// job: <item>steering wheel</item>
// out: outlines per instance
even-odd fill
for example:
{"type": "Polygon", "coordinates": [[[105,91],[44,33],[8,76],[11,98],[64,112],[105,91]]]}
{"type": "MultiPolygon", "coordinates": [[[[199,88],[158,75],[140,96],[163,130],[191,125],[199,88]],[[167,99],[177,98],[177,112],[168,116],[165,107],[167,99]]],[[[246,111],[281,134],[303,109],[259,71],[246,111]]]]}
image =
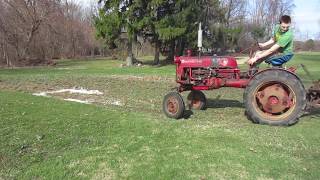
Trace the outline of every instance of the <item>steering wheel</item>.
{"type": "Polygon", "coordinates": [[[260,50],[261,52],[262,49],[259,45],[258,41],[256,39],[254,44],[253,42],[253,45],[250,47],[249,56],[251,58],[254,56],[256,51],[260,50]]]}

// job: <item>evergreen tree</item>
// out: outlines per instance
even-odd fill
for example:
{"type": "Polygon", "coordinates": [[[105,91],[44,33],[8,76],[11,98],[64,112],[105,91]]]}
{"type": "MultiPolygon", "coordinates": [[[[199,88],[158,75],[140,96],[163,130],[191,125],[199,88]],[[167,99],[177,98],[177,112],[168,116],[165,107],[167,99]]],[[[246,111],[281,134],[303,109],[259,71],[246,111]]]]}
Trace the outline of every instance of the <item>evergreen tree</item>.
{"type": "Polygon", "coordinates": [[[137,30],[136,30],[134,25],[136,16],[133,6],[134,6],[133,0],[99,0],[99,4],[101,4],[101,8],[99,9],[99,13],[97,17],[95,17],[95,25],[97,32],[97,36],[104,39],[109,48],[115,48],[117,47],[115,42],[124,34],[128,35],[127,36],[127,52],[128,56],[126,59],[127,65],[130,66],[133,64],[134,56],[133,58],[132,44],[135,39],[137,30]]]}
{"type": "Polygon", "coordinates": [[[137,35],[149,40],[155,46],[154,60],[154,64],[159,64],[160,51],[167,51],[168,60],[173,61],[173,54],[182,55],[186,48],[196,48],[198,23],[202,22],[205,30],[204,37],[208,37],[206,43],[209,47],[216,46],[225,47],[229,44],[234,45],[236,43],[239,32],[239,28],[229,28],[219,25],[226,24],[225,11],[221,8],[219,0],[134,0],[99,0],[103,5],[99,12],[99,16],[96,18],[95,23],[98,37],[105,39],[109,47],[116,48],[116,42],[124,29],[127,33],[128,37],[128,41],[127,45],[128,49],[128,65],[132,64],[133,55],[132,52],[132,43],[136,38],[137,35]],[[211,24],[217,25],[212,28],[211,24]]]}
{"type": "MultiPolygon", "coordinates": [[[[215,0],[205,0],[206,3],[203,4],[204,14],[203,13],[204,19],[204,30],[205,28],[204,35],[204,46],[210,48],[214,49],[216,53],[225,53],[225,50],[232,49],[236,49],[237,47],[238,41],[243,30],[243,28],[241,24],[230,23],[230,6],[224,6],[223,1],[215,0]]],[[[233,2],[232,0],[228,3],[233,2]]]]}
{"type": "Polygon", "coordinates": [[[310,51],[314,50],[315,44],[314,40],[312,39],[308,39],[304,44],[304,46],[305,50],[310,51]]]}
{"type": "Polygon", "coordinates": [[[198,0],[175,0],[177,1],[169,0],[152,0],[150,1],[140,1],[142,6],[138,9],[143,9],[143,18],[139,20],[139,27],[137,27],[144,36],[149,36],[149,40],[154,44],[155,48],[154,64],[159,64],[159,57],[161,49],[168,51],[169,50],[168,56],[167,58],[172,61],[174,53],[177,48],[178,54],[181,55],[186,47],[192,47],[196,44],[197,30],[197,24],[201,19],[201,5],[202,1],[198,0]]]}

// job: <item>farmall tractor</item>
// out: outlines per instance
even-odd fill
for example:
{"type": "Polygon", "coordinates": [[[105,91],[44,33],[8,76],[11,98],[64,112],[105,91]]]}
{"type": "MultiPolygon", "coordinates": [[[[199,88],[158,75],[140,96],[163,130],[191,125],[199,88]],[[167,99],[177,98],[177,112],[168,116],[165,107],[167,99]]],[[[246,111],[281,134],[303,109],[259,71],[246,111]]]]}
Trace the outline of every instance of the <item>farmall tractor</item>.
{"type": "MultiPolygon", "coordinates": [[[[245,109],[245,113],[249,120],[255,123],[273,125],[282,125],[286,126],[294,124],[298,122],[300,116],[305,112],[306,108],[310,105],[314,107],[320,107],[320,85],[319,81],[315,82],[311,88],[306,90],[300,79],[295,73],[296,68],[292,68],[272,67],[264,69],[258,69],[250,67],[247,71],[241,72],[235,58],[230,56],[185,56],[175,57],[174,62],[176,65],[176,81],[178,84],[174,91],[170,92],[164,97],[163,104],[163,110],[167,117],[178,119],[184,117],[185,103],[180,93],[186,91],[191,91],[187,97],[187,105],[190,109],[203,110],[206,106],[206,99],[205,94],[201,91],[212,90],[224,87],[245,88],[243,98],[245,109]]],[[[198,42],[198,47],[201,48],[202,44],[202,38],[201,25],[199,25],[198,42]]]]}

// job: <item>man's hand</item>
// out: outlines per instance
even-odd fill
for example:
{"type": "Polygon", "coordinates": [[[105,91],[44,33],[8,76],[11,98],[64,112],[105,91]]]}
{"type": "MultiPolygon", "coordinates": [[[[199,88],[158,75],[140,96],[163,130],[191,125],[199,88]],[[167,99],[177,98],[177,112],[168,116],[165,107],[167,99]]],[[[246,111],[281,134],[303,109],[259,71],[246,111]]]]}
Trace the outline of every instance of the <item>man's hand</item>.
{"type": "Polygon", "coordinates": [[[259,58],[256,56],[252,58],[247,61],[248,64],[252,66],[259,58]]]}

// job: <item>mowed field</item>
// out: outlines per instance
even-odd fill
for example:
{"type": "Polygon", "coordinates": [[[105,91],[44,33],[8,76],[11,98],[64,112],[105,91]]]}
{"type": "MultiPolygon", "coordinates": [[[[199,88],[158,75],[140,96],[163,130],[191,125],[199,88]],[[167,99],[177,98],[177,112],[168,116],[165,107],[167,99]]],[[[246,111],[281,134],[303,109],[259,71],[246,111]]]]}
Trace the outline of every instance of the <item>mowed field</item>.
{"type": "MultiPolygon", "coordinates": [[[[106,60],[60,60],[55,67],[46,67],[11,69],[0,69],[0,179],[232,179],[320,179],[320,110],[313,110],[301,118],[298,124],[288,127],[275,127],[253,124],[245,117],[242,97],[243,89],[222,88],[217,90],[205,92],[208,99],[208,108],[203,111],[187,111],[183,120],[167,119],[162,111],[162,99],[175,85],[175,66],[171,65],[158,67],[146,66],[128,68],[121,66],[122,61],[106,60]]],[[[315,79],[320,79],[320,53],[299,53],[286,66],[297,66],[301,63],[305,64],[315,79]]],[[[311,81],[302,69],[298,68],[297,73],[302,79],[306,87],[310,86],[311,81]]],[[[242,70],[247,65],[241,65],[242,70]]],[[[186,99],[187,93],[182,93],[186,99]]]]}

